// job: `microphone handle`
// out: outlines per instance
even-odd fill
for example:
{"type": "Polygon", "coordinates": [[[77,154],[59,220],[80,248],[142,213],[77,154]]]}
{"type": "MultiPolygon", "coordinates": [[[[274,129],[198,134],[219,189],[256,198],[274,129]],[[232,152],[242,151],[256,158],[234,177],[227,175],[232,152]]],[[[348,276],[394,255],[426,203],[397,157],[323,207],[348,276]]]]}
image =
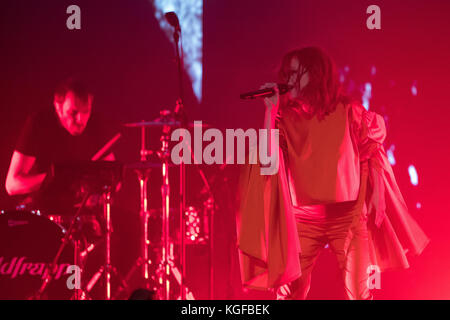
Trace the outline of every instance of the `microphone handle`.
{"type": "Polygon", "coordinates": [[[272,95],[275,94],[275,90],[271,88],[266,88],[268,89],[262,89],[246,93],[241,94],[240,97],[242,99],[253,99],[261,97],[267,97],[272,95]]]}
{"type": "MultiPolygon", "coordinates": [[[[258,98],[262,98],[271,96],[275,94],[275,92],[274,88],[264,88],[266,89],[262,89],[245,93],[241,94],[240,98],[245,100],[258,98]]],[[[281,95],[287,93],[291,88],[291,87],[285,84],[278,84],[279,94],[281,95]]]]}

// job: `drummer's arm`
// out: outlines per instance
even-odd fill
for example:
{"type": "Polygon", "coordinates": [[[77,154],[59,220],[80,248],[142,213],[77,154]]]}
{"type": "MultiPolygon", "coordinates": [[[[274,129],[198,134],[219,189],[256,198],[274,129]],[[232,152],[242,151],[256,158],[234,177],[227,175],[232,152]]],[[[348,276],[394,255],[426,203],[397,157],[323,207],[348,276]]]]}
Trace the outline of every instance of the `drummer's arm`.
{"type": "Polygon", "coordinates": [[[25,194],[36,191],[39,189],[47,174],[48,173],[30,174],[31,169],[36,161],[35,157],[26,155],[19,152],[20,151],[15,150],[12,156],[8,173],[6,179],[5,186],[6,190],[9,195],[14,195],[25,194]]]}

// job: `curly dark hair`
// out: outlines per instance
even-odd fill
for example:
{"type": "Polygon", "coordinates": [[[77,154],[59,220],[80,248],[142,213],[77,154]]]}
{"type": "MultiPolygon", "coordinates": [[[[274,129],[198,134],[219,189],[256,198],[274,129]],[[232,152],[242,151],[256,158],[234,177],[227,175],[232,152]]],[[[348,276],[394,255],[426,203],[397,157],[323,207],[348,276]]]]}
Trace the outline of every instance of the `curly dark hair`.
{"type": "MultiPolygon", "coordinates": [[[[308,72],[309,78],[308,84],[301,90],[298,98],[287,102],[295,105],[306,103],[313,107],[314,113],[319,119],[323,119],[327,115],[333,112],[336,108],[337,104],[341,102],[348,103],[349,99],[343,94],[334,62],[323,50],[317,47],[305,47],[305,48],[293,50],[285,54],[282,60],[281,66],[279,70],[279,77],[281,81],[286,83],[289,78],[291,70],[291,62],[293,58],[297,58],[300,64],[299,73],[303,70],[303,72],[308,72]]],[[[298,74],[299,80],[302,74],[298,74]]]]}

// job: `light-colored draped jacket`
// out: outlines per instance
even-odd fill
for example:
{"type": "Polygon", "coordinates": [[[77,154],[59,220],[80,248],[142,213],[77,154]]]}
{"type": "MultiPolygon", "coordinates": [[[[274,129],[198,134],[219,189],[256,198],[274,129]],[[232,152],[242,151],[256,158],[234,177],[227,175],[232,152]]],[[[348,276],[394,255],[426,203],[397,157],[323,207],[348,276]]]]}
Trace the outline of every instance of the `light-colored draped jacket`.
{"type": "Polygon", "coordinates": [[[286,108],[281,111],[277,123],[280,135],[280,163],[278,173],[270,176],[260,175],[260,164],[246,165],[243,169],[240,179],[240,205],[237,215],[237,224],[238,246],[242,281],[244,286],[262,289],[276,288],[292,281],[301,276],[299,254],[301,250],[294,215],[294,208],[291,195],[295,197],[297,205],[325,204],[356,200],[359,192],[361,163],[367,161],[369,170],[366,204],[363,209],[367,214],[367,206],[374,208],[368,218],[369,241],[371,264],[380,266],[381,271],[392,268],[409,268],[406,252],[416,255],[420,254],[430,241],[409,213],[396,181],[382,144],[386,136],[386,130],[383,118],[374,112],[368,112],[359,104],[338,104],[335,111],[321,120],[316,117],[307,119],[303,113],[293,108],[286,108]],[[290,175],[291,189],[288,183],[290,175]]]}

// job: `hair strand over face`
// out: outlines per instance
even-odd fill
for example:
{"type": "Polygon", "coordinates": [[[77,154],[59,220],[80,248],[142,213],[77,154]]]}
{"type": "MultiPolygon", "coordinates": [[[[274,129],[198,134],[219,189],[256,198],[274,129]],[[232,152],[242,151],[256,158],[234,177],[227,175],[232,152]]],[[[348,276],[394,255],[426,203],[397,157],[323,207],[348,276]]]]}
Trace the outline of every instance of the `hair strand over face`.
{"type": "Polygon", "coordinates": [[[304,68],[309,76],[309,82],[300,92],[299,97],[290,102],[298,105],[307,104],[313,107],[314,113],[319,119],[323,119],[327,115],[333,112],[339,102],[348,102],[348,100],[342,93],[341,86],[339,82],[335,65],[331,58],[321,49],[317,47],[305,47],[305,48],[293,50],[289,52],[283,57],[279,73],[280,81],[287,82],[289,77],[292,59],[297,58],[300,64],[299,73],[304,68]]]}

